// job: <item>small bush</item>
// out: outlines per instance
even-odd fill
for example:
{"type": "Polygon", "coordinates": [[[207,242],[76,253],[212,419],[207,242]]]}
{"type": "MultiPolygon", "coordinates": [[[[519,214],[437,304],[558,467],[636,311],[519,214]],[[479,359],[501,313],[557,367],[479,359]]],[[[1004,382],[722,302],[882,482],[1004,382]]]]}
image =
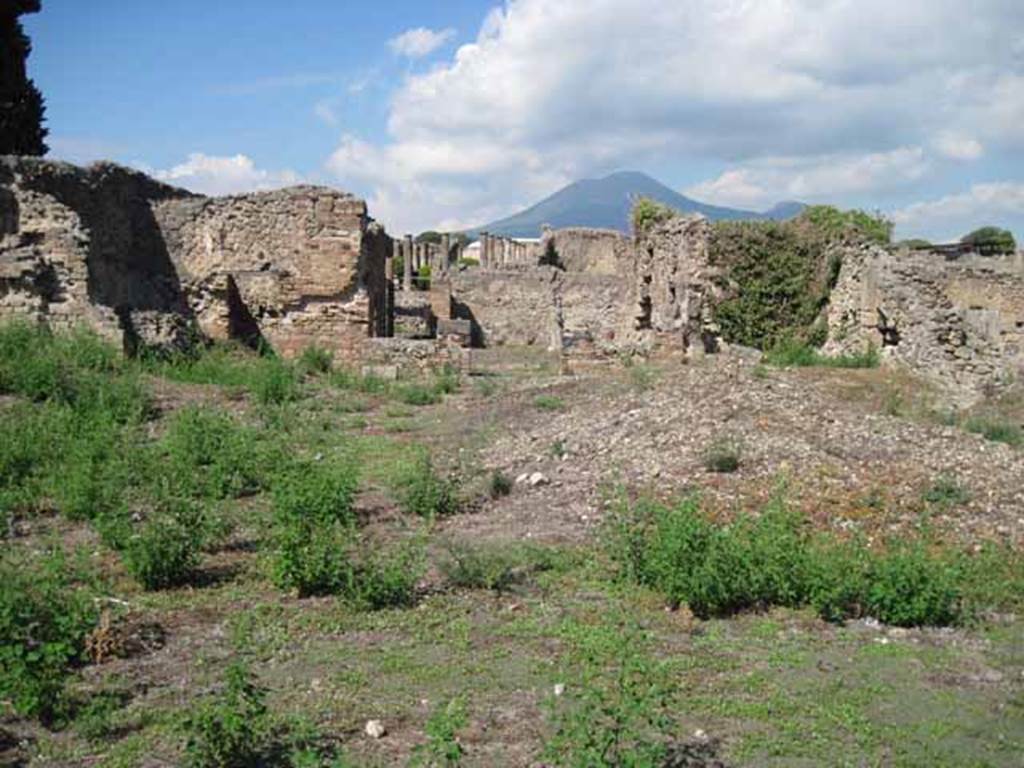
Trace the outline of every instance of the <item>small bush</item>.
{"type": "Polygon", "coordinates": [[[965,427],[970,432],[982,435],[986,440],[1003,443],[1015,447],[1024,445],[1024,429],[1017,425],[1003,420],[985,416],[976,416],[971,418],[966,422],[965,427]]]}
{"type": "Polygon", "coordinates": [[[414,749],[411,765],[424,768],[455,768],[460,765],[465,750],[458,740],[458,732],[468,724],[465,704],[462,699],[457,698],[448,702],[445,706],[437,708],[430,716],[425,727],[427,741],[414,749]]]}
{"type": "Polygon", "coordinates": [[[304,372],[310,374],[327,374],[332,370],[333,364],[333,353],[314,344],[303,349],[298,361],[299,368],[304,372]]]}
{"type": "Polygon", "coordinates": [[[352,590],[354,573],[349,554],[354,532],[351,526],[337,520],[297,517],[289,517],[277,522],[273,538],[272,578],[276,586],[284,590],[296,592],[300,598],[341,593],[352,590]]]}
{"type": "Polygon", "coordinates": [[[970,501],[971,497],[970,491],[958,482],[954,476],[945,473],[937,479],[925,492],[923,497],[926,502],[939,507],[949,508],[962,505],[970,501]]]}
{"type": "Polygon", "coordinates": [[[556,396],[550,395],[539,395],[534,400],[534,406],[538,409],[544,411],[557,411],[564,410],[565,406],[565,401],[556,396]]]}
{"type": "Polygon", "coordinates": [[[47,724],[60,720],[66,712],[65,682],[72,669],[84,660],[86,635],[97,625],[98,612],[87,590],[79,584],[61,552],[53,552],[36,561],[28,561],[8,551],[0,555],[0,699],[10,703],[15,712],[23,716],[37,717],[47,724]]]}
{"type": "Polygon", "coordinates": [[[92,696],[81,706],[76,708],[74,724],[74,730],[82,737],[92,742],[100,742],[110,737],[115,732],[114,719],[118,712],[122,710],[130,698],[127,694],[114,691],[104,691],[92,696]]]}
{"type": "Polygon", "coordinates": [[[434,388],[439,394],[452,394],[459,391],[461,387],[461,377],[458,369],[449,364],[445,364],[435,375],[434,388]]]}
{"type": "Polygon", "coordinates": [[[275,517],[279,521],[301,520],[319,522],[337,522],[347,525],[355,525],[354,499],[358,486],[358,473],[354,465],[345,463],[316,462],[300,464],[280,475],[274,483],[272,494],[275,517]]]}
{"type": "MultiPolygon", "coordinates": [[[[842,541],[810,533],[804,520],[776,501],[756,519],[744,517],[726,527],[714,525],[700,514],[696,502],[689,500],[670,508],[649,502],[621,506],[606,524],[605,540],[622,576],[662,592],[673,603],[687,603],[697,616],[727,615],[750,608],[812,606],[822,617],[832,621],[871,615],[886,623],[902,626],[961,624],[977,611],[980,600],[967,601],[964,595],[977,594],[982,573],[1017,573],[998,562],[980,569],[967,558],[940,547],[929,548],[922,542],[905,543],[873,552],[858,541],[842,541]]],[[[997,593],[1005,602],[1006,590],[997,593]]],[[[1020,575],[1010,577],[1019,584],[1020,575]]]]}
{"type": "Polygon", "coordinates": [[[963,237],[962,242],[971,246],[980,254],[984,256],[1004,255],[1016,253],[1016,241],[1010,231],[991,226],[987,226],[974,231],[963,237]]]}
{"type": "Polygon", "coordinates": [[[441,402],[443,398],[442,393],[435,388],[419,384],[405,384],[396,388],[396,395],[400,401],[408,405],[421,406],[436,404],[441,402]]]}
{"type": "Polygon", "coordinates": [[[671,690],[663,681],[669,677],[663,663],[652,661],[648,649],[651,640],[639,627],[624,622],[619,625],[571,625],[562,633],[571,648],[563,668],[565,693],[547,703],[554,732],[545,748],[544,758],[555,765],[582,768],[586,766],[665,766],[673,728],[670,716],[671,690]]]}
{"type": "Polygon", "coordinates": [[[459,511],[458,485],[453,479],[438,477],[428,457],[422,457],[400,467],[391,484],[400,506],[405,513],[431,519],[455,514],[459,511]]]}
{"type": "Polygon", "coordinates": [[[247,667],[239,662],[227,668],[223,690],[199,703],[185,721],[184,726],[187,735],[186,754],[188,765],[198,768],[245,768],[263,764],[263,758],[274,742],[273,728],[265,702],[266,691],[254,681],[247,667]]]}
{"type": "Polygon", "coordinates": [[[510,495],[512,488],[512,481],[510,477],[500,470],[494,470],[491,474],[489,484],[489,494],[493,500],[510,495]]]}
{"type": "Polygon", "coordinates": [[[349,587],[344,596],[360,607],[371,610],[411,607],[416,601],[416,586],[423,573],[423,551],[420,543],[415,541],[388,549],[373,548],[371,555],[365,556],[355,566],[349,587]]]}
{"type": "Polygon", "coordinates": [[[633,205],[631,215],[634,234],[639,236],[644,234],[656,225],[670,219],[676,212],[669,207],[648,197],[640,197],[633,205]]]}
{"type": "Polygon", "coordinates": [[[550,552],[539,547],[509,543],[489,545],[451,542],[446,546],[446,554],[440,563],[440,569],[447,582],[454,587],[472,589],[485,589],[502,593],[532,574],[553,567],[553,558],[550,552]]]}
{"type": "Polygon", "coordinates": [[[708,471],[718,473],[732,473],[737,471],[740,467],[742,452],[742,444],[738,439],[730,437],[721,437],[715,439],[706,449],[704,455],[704,465],[708,471]]]}
{"type": "Polygon", "coordinates": [[[299,395],[299,382],[294,368],[279,360],[272,358],[264,361],[262,365],[255,369],[250,385],[252,393],[260,405],[278,405],[296,400],[299,395]]]}
{"type": "Polygon", "coordinates": [[[191,581],[199,564],[201,553],[201,539],[197,532],[189,529],[182,521],[169,514],[160,514],[145,522],[125,543],[122,557],[126,568],[145,590],[158,590],[183,585],[191,581]]]}

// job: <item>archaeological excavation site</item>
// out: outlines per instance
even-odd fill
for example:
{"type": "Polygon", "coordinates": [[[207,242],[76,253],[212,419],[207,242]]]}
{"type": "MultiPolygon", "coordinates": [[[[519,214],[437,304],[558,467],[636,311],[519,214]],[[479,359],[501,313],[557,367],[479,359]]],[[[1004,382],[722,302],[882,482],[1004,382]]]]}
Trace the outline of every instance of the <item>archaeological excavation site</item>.
{"type": "MultiPolygon", "coordinates": [[[[259,177],[243,191],[210,189],[137,162],[67,162],[42,124],[42,99],[26,72],[25,18],[47,15],[34,0],[17,0],[0,14],[0,416],[0,766],[256,768],[381,766],[635,768],[1021,766],[1024,744],[1024,256],[1009,231],[987,225],[954,242],[897,238],[902,219],[843,205],[787,203],[761,214],[663,196],[638,172],[576,183],[530,209],[492,224],[416,231],[385,195],[370,195],[359,181],[259,177]],[[607,218],[565,203],[573,193],[600,213],[600,190],[611,189],[607,218]]],[[[496,39],[485,35],[456,56],[468,68],[496,39]]],[[[434,38],[416,29],[403,44],[411,61],[434,38]]],[[[237,90],[239,97],[286,87],[274,77],[237,90]]],[[[510,0],[508,24],[534,0],[510,0]]]]}

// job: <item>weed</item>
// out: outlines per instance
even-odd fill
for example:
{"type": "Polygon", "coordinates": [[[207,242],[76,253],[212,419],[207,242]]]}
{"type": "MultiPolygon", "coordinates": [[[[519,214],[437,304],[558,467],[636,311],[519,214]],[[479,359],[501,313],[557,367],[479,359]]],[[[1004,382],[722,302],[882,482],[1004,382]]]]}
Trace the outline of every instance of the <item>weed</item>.
{"type": "Polygon", "coordinates": [[[708,471],[718,473],[732,473],[737,471],[740,467],[742,452],[742,444],[737,438],[729,437],[718,437],[706,449],[704,453],[704,465],[708,471]]]}
{"type": "Polygon", "coordinates": [[[833,356],[825,356],[812,346],[787,336],[775,343],[764,355],[765,363],[779,367],[826,367],[847,369],[866,368],[877,368],[880,363],[880,356],[876,347],[871,345],[862,353],[848,354],[833,356]]]}
{"type": "Polygon", "coordinates": [[[30,560],[10,550],[0,555],[0,700],[7,701],[19,715],[37,717],[48,724],[60,721],[66,713],[65,681],[73,668],[84,660],[86,636],[96,624],[99,616],[88,591],[77,581],[62,552],[55,550],[36,560],[30,560]]]}
{"type": "Polygon", "coordinates": [[[512,488],[512,481],[510,477],[500,470],[494,470],[491,474],[489,484],[489,494],[493,500],[510,495],[512,488]]]}
{"type": "Polygon", "coordinates": [[[447,582],[456,588],[483,589],[504,592],[531,574],[553,567],[553,556],[549,551],[535,546],[504,543],[495,545],[451,542],[446,546],[446,557],[440,561],[440,569],[447,582]]]}
{"type": "Polygon", "coordinates": [[[1017,425],[991,416],[975,416],[966,421],[965,428],[970,432],[982,435],[986,440],[1003,443],[1015,447],[1024,445],[1024,429],[1017,425]]]}
{"type": "Polygon", "coordinates": [[[311,374],[327,374],[332,370],[333,364],[333,353],[314,344],[304,348],[298,360],[298,366],[304,373],[311,374]]]}
{"type": "Polygon", "coordinates": [[[971,494],[953,475],[943,474],[925,491],[923,498],[925,502],[943,508],[950,508],[963,505],[971,500],[971,494]]]}
{"type": "Polygon", "coordinates": [[[637,391],[643,392],[651,390],[656,384],[658,375],[656,369],[649,365],[640,363],[635,363],[627,367],[632,385],[637,391]]]}
{"type": "Polygon", "coordinates": [[[344,525],[355,525],[354,499],[358,486],[358,473],[354,465],[348,463],[312,462],[299,464],[284,472],[275,480],[272,493],[274,513],[277,520],[283,522],[292,520],[326,522],[338,522],[344,525]]]}
{"type": "Polygon", "coordinates": [[[479,396],[486,398],[492,397],[498,390],[498,384],[491,378],[480,378],[475,380],[474,386],[479,396]]]}
{"type": "Polygon", "coordinates": [[[647,651],[650,638],[635,624],[623,622],[619,625],[570,625],[564,632],[571,648],[564,670],[566,682],[564,694],[550,701],[548,705],[555,732],[546,746],[545,757],[556,765],[583,768],[591,766],[656,766],[664,764],[672,725],[668,716],[671,690],[662,682],[667,677],[663,665],[652,661],[647,651]]]}
{"type": "Polygon", "coordinates": [[[422,456],[399,468],[392,482],[392,488],[403,511],[409,514],[431,519],[456,514],[460,507],[457,482],[450,478],[441,478],[436,474],[428,457],[422,456]]]}
{"type": "Polygon", "coordinates": [[[426,768],[455,768],[460,765],[464,750],[457,737],[458,731],[466,726],[468,722],[465,704],[462,699],[456,698],[448,702],[445,706],[436,708],[427,721],[425,728],[427,742],[415,747],[411,765],[426,768]]]}
{"type": "Polygon", "coordinates": [[[420,384],[410,384],[399,386],[396,390],[396,395],[400,401],[409,405],[420,406],[430,405],[439,403],[442,399],[442,393],[435,388],[420,384]]]}
{"type": "Polygon", "coordinates": [[[345,596],[359,607],[374,610],[410,607],[416,602],[416,585],[423,572],[423,549],[420,542],[412,541],[390,549],[372,548],[372,554],[363,558],[355,567],[349,582],[349,590],[345,596]]]}
{"type": "Polygon", "coordinates": [[[87,701],[75,710],[74,730],[82,737],[92,742],[100,742],[110,737],[115,731],[114,719],[130,700],[130,696],[123,692],[117,691],[102,691],[89,697],[87,701]]]}
{"type": "Polygon", "coordinates": [[[354,532],[351,526],[337,520],[297,517],[278,519],[273,537],[272,579],[279,588],[296,592],[300,598],[321,595],[335,594],[351,589],[353,572],[349,552],[354,532]]]}
{"type": "Polygon", "coordinates": [[[262,764],[263,757],[273,744],[274,735],[265,701],[266,691],[255,682],[247,667],[239,661],[226,669],[224,690],[199,703],[194,712],[185,719],[184,728],[187,735],[186,753],[188,764],[197,768],[242,768],[262,764]]]}
{"type": "Polygon", "coordinates": [[[560,459],[567,455],[568,451],[567,445],[563,439],[558,439],[553,442],[549,450],[550,454],[555,458],[560,459]]]}
{"type": "Polygon", "coordinates": [[[161,514],[145,522],[139,531],[130,537],[124,545],[123,560],[127,571],[147,590],[157,590],[187,584],[193,577],[200,560],[201,540],[196,531],[190,529],[181,521],[171,515],[161,514]]]}
{"type": "Polygon", "coordinates": [[[556,396],[550,395],[539,395],[534,400],[534,407],[543,411],[559,411],[564,410],[565,406],[564,400],[556,396]]]}
{"type": "Polygon", "coordinates": [[[262,405],[278,405],[295,400],[299,397],[299,382],[294,368],[275,358],[271,358],[255,369],[251,381],[251,389],[256,401],[262,405]]]}

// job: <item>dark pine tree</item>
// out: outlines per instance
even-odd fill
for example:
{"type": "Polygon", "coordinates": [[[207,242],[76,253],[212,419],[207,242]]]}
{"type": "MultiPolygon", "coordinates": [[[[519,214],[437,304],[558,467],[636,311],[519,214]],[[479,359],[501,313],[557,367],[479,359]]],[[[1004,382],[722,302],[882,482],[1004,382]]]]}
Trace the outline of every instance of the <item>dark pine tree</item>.
{"type": "Polygon", "coordinates": [[[26,74],[26,61],[31,51],[31,44],[22,27],[18,17],[23,14],[38,12],[40,8],[40,0],[0,0],[0,154],[33,155],[44,155],[48,150],[45,139],[49,131],[43,126],[45,106],[41,94],[26,74]]]}

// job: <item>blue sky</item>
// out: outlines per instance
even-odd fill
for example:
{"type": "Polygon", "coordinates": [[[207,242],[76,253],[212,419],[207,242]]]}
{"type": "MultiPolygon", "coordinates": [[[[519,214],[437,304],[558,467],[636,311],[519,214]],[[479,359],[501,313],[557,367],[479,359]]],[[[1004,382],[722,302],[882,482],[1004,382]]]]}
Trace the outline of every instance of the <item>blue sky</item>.
{"type": "Polygon", "coordinates": [[[172,0],[162,3],[103,0],[44,0],[43,13],[23,18],[35,46],[29,69],[47,99],[52,155],[79,162],[105,158],[140,167],[173,183],[214,195],[309,181],[358,192],[391,231],[464,227],[506,215],[576,179],[623,169],[640,169],[693,197],[719,204],[762,209],[784,198],[862,207],[894,215],[902,233],[949,239],[985,222],[1010,226],[1024,240],[1024,4],[1017,0],[976,0],[968,14],[960,0],[685,0],[538,0],[423,2],[172,0]]]}

